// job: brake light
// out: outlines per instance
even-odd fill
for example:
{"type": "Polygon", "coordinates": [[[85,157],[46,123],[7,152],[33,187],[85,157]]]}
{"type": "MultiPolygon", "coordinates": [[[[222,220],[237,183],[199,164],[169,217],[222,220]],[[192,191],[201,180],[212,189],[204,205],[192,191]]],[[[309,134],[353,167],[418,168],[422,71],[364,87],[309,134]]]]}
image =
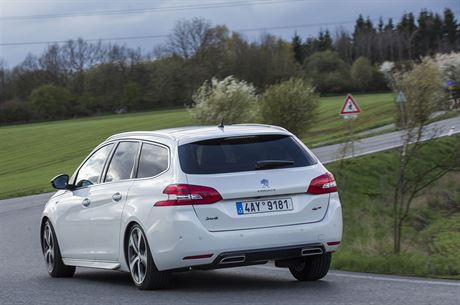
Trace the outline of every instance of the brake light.
{"type": "Polygon", "coordinates": [[[220,201],[222,198],[218,191],[213,188],[204,186],[193,185],[183,184],[174,184],[166,187],[163,191],[163,193],[168,195],[168,199],[164,201],[159,201],[154,204],[154,206],[168,206],[187,205],[210,204],[220,201]]]}
{"type": "Polygon", "coordinates": [[[335,192],[337,191],[337,187],[335,179],[333,175],[329,172],[326,173],[313,179],[310,184],[308,188],[307,193],[312,194],[323,194],[335,192]]]}

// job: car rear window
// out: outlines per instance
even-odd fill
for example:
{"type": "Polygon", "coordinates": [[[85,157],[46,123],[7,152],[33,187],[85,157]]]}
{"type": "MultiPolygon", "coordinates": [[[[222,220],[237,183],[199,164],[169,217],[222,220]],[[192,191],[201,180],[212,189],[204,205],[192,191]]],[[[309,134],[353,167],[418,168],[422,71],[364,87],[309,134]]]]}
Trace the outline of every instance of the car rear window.
{"type": "Polygon", "coordinates": [[[185,174],[212,174],[238,172],[260,170],[265,168],[257,168],[258,163],[262,162],[283,161],[287,163],[276,167],[281,168],[302,167],[311,165],[317,162],[299,143],[290,136],[284,135],[257,135],[252,136],[230,137],[205,140],[186,144],[179,146],[179,156],[181,168],[185,174]]]}

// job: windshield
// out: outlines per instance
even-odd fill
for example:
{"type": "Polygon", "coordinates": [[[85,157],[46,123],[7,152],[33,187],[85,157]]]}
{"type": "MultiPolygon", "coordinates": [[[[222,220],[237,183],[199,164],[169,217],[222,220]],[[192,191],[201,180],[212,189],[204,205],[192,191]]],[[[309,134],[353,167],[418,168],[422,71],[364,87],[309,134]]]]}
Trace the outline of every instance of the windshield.
{"type": "Polygon", "coordinates": [[[279,168],[287,168],[308,166],[316,163],[315,159],[307,153],[305,149],[290,136],[284,135],[255,135],[248,136],[220,138],[207,140],[186,144],[179,146],[179,157],[182,170],[187,174],[212,174],[238,172],[279,168]]]}

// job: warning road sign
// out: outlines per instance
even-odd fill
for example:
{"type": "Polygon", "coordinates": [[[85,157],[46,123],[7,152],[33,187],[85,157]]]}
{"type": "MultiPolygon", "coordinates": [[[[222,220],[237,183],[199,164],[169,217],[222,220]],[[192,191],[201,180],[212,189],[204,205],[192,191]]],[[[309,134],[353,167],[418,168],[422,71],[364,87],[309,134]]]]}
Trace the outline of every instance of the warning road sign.
{"type": "Polygon", "coordinates": [[[342,115],[355,115],[361,113],[361,109],[359,107],[357,103],[354,99],[351,94],[348,94],[345,100],[341,110],[340,113],[342,115]]]}

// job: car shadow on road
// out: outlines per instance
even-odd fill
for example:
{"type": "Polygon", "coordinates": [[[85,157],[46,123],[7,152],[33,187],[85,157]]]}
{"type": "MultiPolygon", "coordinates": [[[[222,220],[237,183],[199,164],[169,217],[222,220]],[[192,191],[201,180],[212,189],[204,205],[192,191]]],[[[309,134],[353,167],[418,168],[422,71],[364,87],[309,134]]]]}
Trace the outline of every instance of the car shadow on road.
{"type": "MultiPolygon", "coordinates": [[[[172,289],[175,291],[191,292],[208,291],[220,292],[251,291],[263,291],[281,289],[287,289],[291,290],[302,289],[311,289],[317,291],[329,291],[334,288],[334,283],[326,280],[311,282],[300,282],[291,277],[287,272],[272,271],[265,270],[261,274],[260,270],[237,268],[236,269],[204,271],[191,271],[174,273],[172,289]]],[[[119,285],[129,287],[134,287],[129,273],[112,271],[101,271],[83,270],[76,273],[74,279],[86,282],[97,282],[101,284],[119,285]]]]}

